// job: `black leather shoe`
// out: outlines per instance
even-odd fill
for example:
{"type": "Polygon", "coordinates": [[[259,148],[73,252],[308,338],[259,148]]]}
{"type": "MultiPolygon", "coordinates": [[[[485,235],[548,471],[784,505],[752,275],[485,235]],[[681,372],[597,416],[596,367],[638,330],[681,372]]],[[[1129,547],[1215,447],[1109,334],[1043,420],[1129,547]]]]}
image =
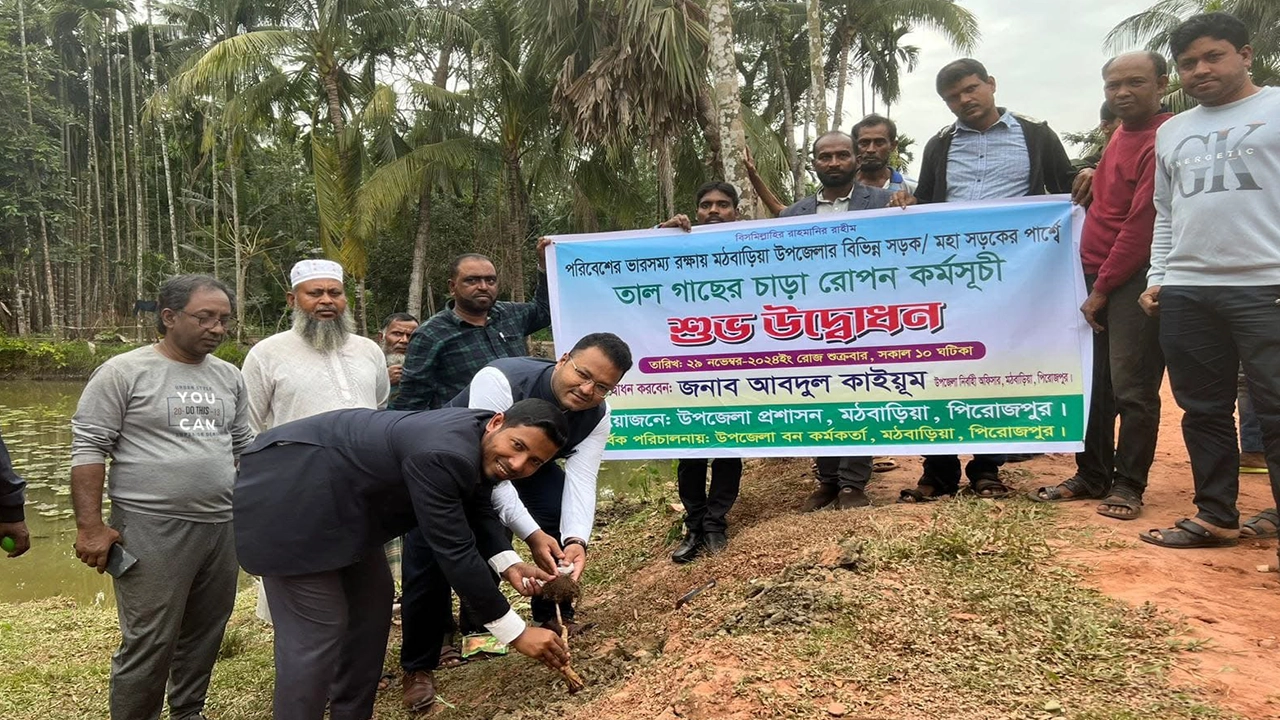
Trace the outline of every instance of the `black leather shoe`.
{"type": "Polygon", "coordinates": [[[836,509],[843,510],[869,506],[871,503],[863,490],[852,487],[841,488],[836,501],[836,509]]]}
{"type": "Polygon", "coordinates": [[[702,546],[703,552],[708,555],[714,555],[724,550],[727,545],[727,535],[723,532],[708,532],[703,535],[702,546]]]}
{"type": "Polygon", "coordinates": [[[835,485],[821,484],[806,498],[800,512],[813,512],[824,508],[832,504],[836,499],[839,493],[839,487],[835,485]]]}
{"type": "Polygon", "coordinates": [[[671,556],[672,561],[681,564],[690,562],[696,558],[702,547],[703,539],[701,535],[690,532],[686,532],[684,539],[671,556]]]}

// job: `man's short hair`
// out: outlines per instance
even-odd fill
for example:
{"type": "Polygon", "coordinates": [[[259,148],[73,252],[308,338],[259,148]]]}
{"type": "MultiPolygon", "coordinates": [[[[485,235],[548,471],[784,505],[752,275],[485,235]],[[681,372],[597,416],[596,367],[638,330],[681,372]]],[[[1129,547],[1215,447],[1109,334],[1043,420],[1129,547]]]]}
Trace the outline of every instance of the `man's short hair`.
{"type": "Polygon", "coordinates": [[[878,114],[872,113],[865,117],[851,128],[850,133],[856,144],[861,129],[885,125],[888,129],[889,139],[891,143],[897,143],[897,131],[896,124],[889,118],[878,114]]]}
{"type": "Polygon", "coordinates": [[[487,262],[494,264],[490,258],[482,254],[476,253],[465,253],[458,256],[451,262],[449,279],[457,278],[461,264],[469,260],[477,260],[487,262]]]}
{"type": "Polygon", "coordinates": [[[1101,105],[1099,117],[1101,123],[1109,123],[1115,121],[1118,117],[1105,100],[1101,105]]]}
{"type": "Polygon", "coordinates": [[[159,289],[156,312],[156,322],[157,332],[162,335],[166,332],[162,314],[165,309],[180,311],[185,309],[195,291],[207,289],[218,290],[224,293],[233,309],[235,305],[235,294],[228,286],[216,278],[206,274],[183,274],[168,278],[159,289]]]}
{"type": "MultiPolygon", "coordinates": [[[[1145,51],[1137,51],[1144,53],[1153,65],[1155,75],[1157,79],[1168,74],[1168,61],[1161,53],[1154,51],[1149,50],[1145,51]]],[[[1111,66],[1120,56],[1115,56],[1108,60],[1102,68],[1102,74],[1105,79],[1105,74],[1111,66]]]]}
{"type": "Polygon", "coordinates": [[[412,322],[416,324],[420,321],[412,315],[406,312],[396,312],[387,316],[382,323],[381,328],[384,332],[393,322],[412,322]]]}
{"type": "Polygon", "coordinates": [[[539,427],[558,449],[563,448],[568,439],[569,429],[567,420],[563,412],[553,404],[547,401],[535,398],[528,398],[514,403],[504,413],[503,427],[539,427]]]}
{"type": "Polygon", "coordinates": [[[972,75],[976,75],[981,81],[987,82],[990,77],[984,65],[980,62],[971,58],[963,58],[951,62],[944,66],[938,73],[936,79],[936,91],[940,95],[957,83],[972,75]]]}
{"type": "Polygon", "coordinates": [[[818,136],[814,141],[810,151],[816,156],[816,148],[819,143],[824,140],[833,137],[841,137],[848,138],[851,145],[854,145],[854,139],[850,134],[837,130],[832,130],[818,136]]]}
{"type": "Polygon", "coordinates": [[[617,335],[607,332],[588,334],[580,339],[572,348],[568,354],[572,355],[581,351],[593,347],[601,351],[615,368],[624,374],[631,369],[633,362],[630,347],[617,335]]]}
{"type": "Polygon", "coordinates": [[[1237,51],[1251,42],[1248,27],[1233,15],[1223,12],[1212,12],[1193,16],[1172,30],[1169,36],[1170,49],[1175,60],[1194,42],[1201,37],[1209,37],[1216,40],[1227,40],[1237,51]]]}
{"type": "Polygon", "coordinates": [[[713,181],[704,184],[698,188],[695,194],[695,202],[700,203],[703,197],[710,192],[714,191],[718,191],[724,194],[730,198],[734,207],[737,208],[739,201],[739,195],[737,190],[732,184],[722,181],[713,181]]]}

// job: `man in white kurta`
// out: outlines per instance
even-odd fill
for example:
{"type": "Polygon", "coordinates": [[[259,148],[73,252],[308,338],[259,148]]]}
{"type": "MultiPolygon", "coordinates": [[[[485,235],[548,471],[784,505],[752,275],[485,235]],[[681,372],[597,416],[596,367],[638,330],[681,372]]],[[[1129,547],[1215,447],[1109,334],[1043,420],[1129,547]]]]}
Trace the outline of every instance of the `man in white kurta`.
{"type": "MultiPolygon", "coordinates": [[[[292,290],[285,295],[292,312],[293,326],[254,345],[247,354],[242,369],[249,398],[251,427],[260,433],[282,424],[332,410],[355,408],[382,408],[387,404],[390,388],[384,355],[378,344],[353,332],[353,323],[348,313],[341,265],[327,260],[303,260],[295,264],[291,272],[292,290]]],[[[259,593],[258,616],[270,622],[264,594],[259,593]]]]}

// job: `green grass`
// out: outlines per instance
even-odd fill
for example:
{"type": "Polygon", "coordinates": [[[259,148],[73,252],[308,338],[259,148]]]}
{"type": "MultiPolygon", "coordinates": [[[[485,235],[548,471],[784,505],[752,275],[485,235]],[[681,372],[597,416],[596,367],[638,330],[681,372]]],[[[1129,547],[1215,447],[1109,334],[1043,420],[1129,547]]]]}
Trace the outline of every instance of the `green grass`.
{"type": "MultiPolygon", "coordinates": [[[[779,571],[748,578],[739,567],[722,569],[721,585],[673,616],[668,604],[657,607],[634,580],[666,560],[664,542],[676,517],[660,499],[647,502],[617,501],[601,508],[602,532],[594,543],[586,584],[599,604],[591,615],[604,626],[574,642],[574,665],[590,682],[583,694],[569,698],[555,674],[516,656],[475,663],[440,674],[441,718],[546,718],[582,711],[618,692],[624,683],[661,682],[672,696],[632,695],[665,705],[695,703],[690,689],[720,663],[748,657],[724,700],[751,706],[758,717],[823,717],[829,701],[845,704],[849,717],[1146,719],[1232,718],[1187,688],[1170,685],[1169,670],[1178,653],[1192,650],[1176,626],[1151,606],[1129,607],[1082,586],[1077,575],[1055,564],[1044,538],[1072,535],[1056,523],[1056,510],[1028,503],[939,502],[927,523],[895,512],[827,515],[822,523],[846,523],[833,537],[815,537],[779,571]],[[822,549],[840,538],[857,546],[858,563],[850,570],[825,568],[816,561],[822,549]],[[697,660],[666,648],[673,630],[697,660]]],[[[1,607],[0,719],[9,720],[67,720],[105,716],[109,659],[118,637],[114,612],[55,599],[1,607]]],[[[268,719],[273,674],[269,631],[253,618],[254,595],[240,595],[210,690],[209,716],[218,720],[268,719]]],[[[783,515],[757,528],[743,527],[736,543],[789,535],[799,516],[783,515]]],[[[394,691],[379,697],[378,718],[405,717],[394,691]]],[[[399,640],[393,636],[387,666],[393,666],[399,640]]]]}

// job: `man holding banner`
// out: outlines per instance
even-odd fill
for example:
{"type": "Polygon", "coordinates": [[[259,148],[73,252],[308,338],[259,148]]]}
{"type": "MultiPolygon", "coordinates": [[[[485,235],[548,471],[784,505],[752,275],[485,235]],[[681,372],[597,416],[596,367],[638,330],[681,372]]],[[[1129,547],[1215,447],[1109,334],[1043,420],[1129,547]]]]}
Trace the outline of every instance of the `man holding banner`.
{"type": "MultiPolygon", "coordinates": [[[[780,218],[886,207],[893,196],[889,191],[856,183],[858,168],[853,137],[835,130],[819,137],[813,145],[814,170],[823,188],[815,195],[805,198],[782,210],[780,218]]],[[[871,505],[864,489],[872,476],[872,457],[866,456],[834,457],[824,456],[816,459],[818,486],[803,503],[802,512],[813,512],[833,505],[839,510],[871,505]]]]}
{"type": "MultiPolygon", "coordinates": [[[[680,459],[677,465],[678,492],[685,511],[686,535],[671,556],[673,563],[688,563],[702,553],[715,554],[727,547],[727,514],[737,500],[743,467],[741,458],[717,458],[710,461],[711,481],[708,489],[707,478],[708,459],[680,459]]],[[[734,222],[738,220],[738,191],[733,185],[723,182],[709,182],[696,191],[696,217],[698,225],[734,222]]],[[[658,226],[665,228],[679,227],[687,231],[691,229],[689,217],[679,214],[658,226]]]]}
{"type": "MultiPolygon", "coordinates": [[[[914,197],[921,203],[973,201],[1070,192],[1077,173],[1055,133],[1046,124],[996,106],[994,94],[997,84],[980,62],[967,58],[951,62],[940,70],[936,79],[936,90],[957,119],[928,141],[925,148],[920,179],[914,197]]],[[[953,495],[959,490],[960,463],[957,455],[925,456],[923,473],[915,489],[903,490],[899,502],[917,502],[943,495],[953,495]]],[[[1002,498],[1012,491],[999,480],[999,469],[1007,458],[1001,454],[975,454],[964,470],[973,493],[983,498],[1002,498]]]]}

